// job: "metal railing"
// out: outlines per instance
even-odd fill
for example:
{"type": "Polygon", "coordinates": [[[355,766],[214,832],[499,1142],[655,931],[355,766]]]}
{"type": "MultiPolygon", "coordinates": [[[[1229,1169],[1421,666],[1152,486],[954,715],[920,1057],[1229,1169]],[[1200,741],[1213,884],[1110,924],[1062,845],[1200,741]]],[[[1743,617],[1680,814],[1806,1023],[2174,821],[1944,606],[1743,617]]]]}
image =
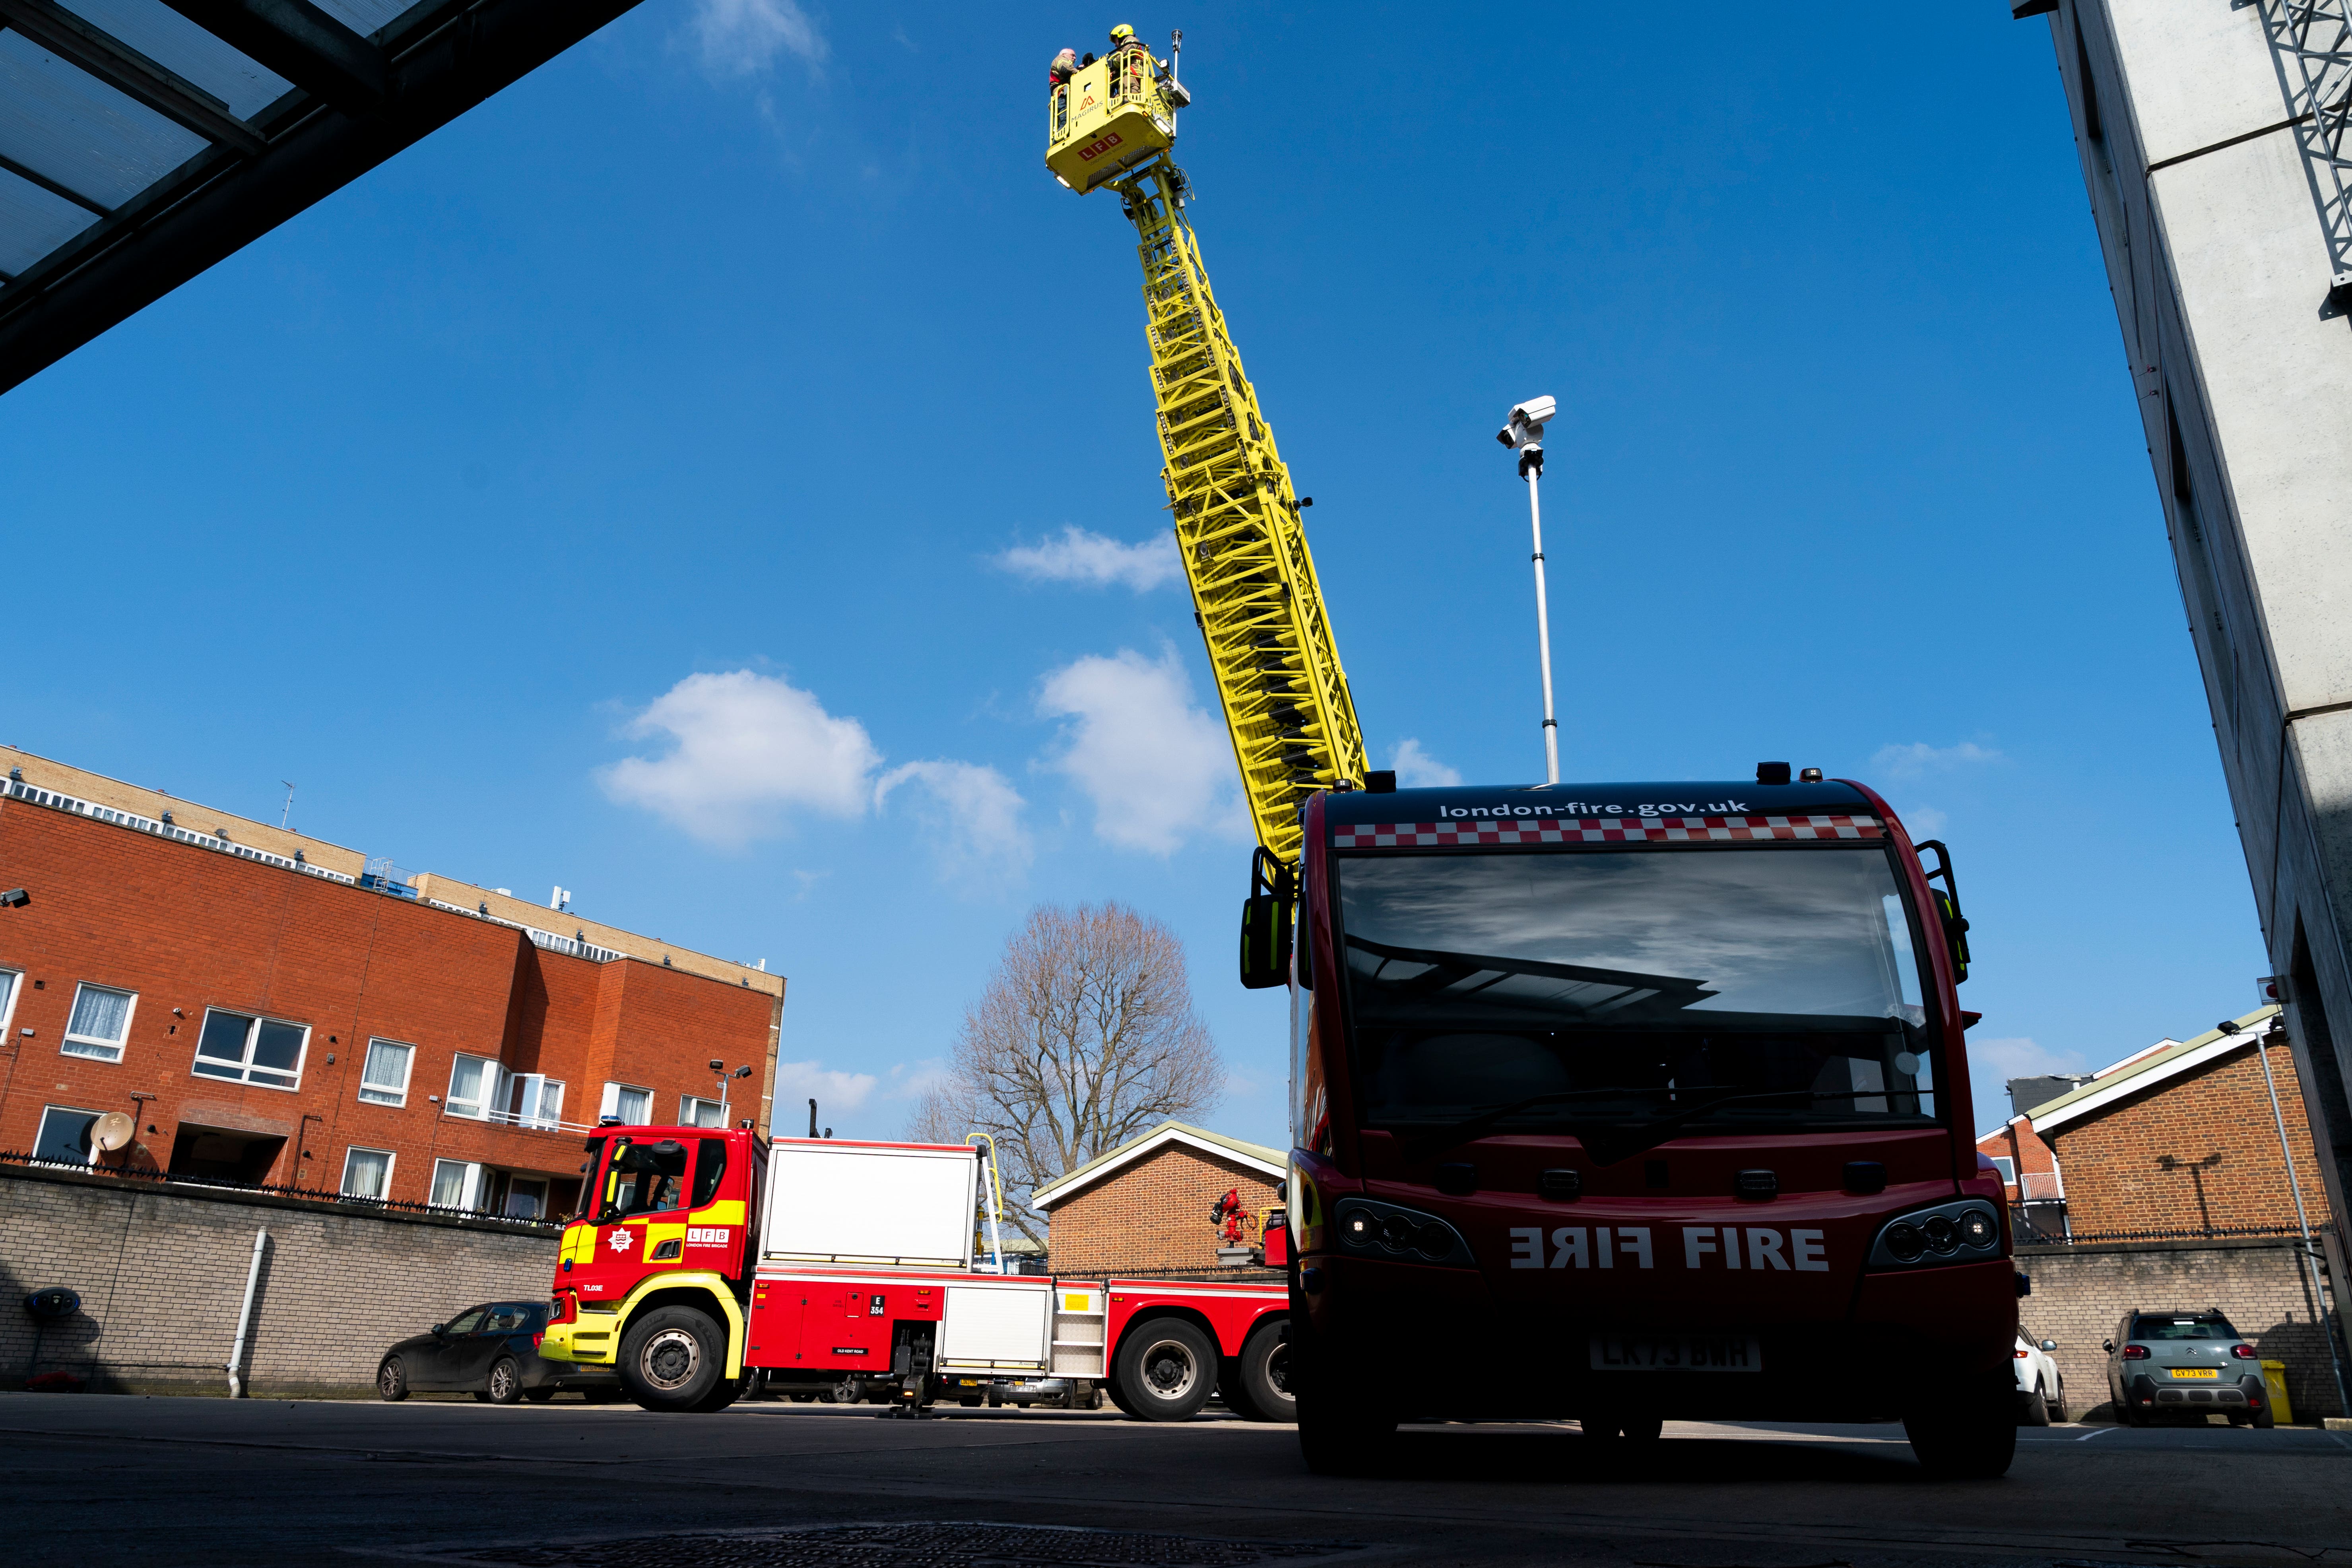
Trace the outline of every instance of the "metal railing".
{"type": "Polygon", "coordinates": [[[2063,1181],[2059,1173],[2053,1173],[2019,1172],[2017,1185],[2021,1200],[2027,1203],[2063,1201],[2065,1195],[2063,1181]]]}
{"type": "MultiPolygon", "coordinates": [[[[2246,1238],[2300,1239],[2300,1228],[2294,1226],[2256,1226],[2137,1229],[2090,1232],[2077,1230],[2068,1235],[2038,1234],[2030,1245],[2076,1245],[2153,1241],[2200,1241],[2246,1238]]],[[[2029,1244],[2021,1233],[2018,1238],[2021,1244],[2029,1244]]],[[[2314,1226],[2315,1236],[2324,1227],[2314,1226]]]]}
{"type": "Polygon", "coordinates": [[[347,885],[355,885],[359,879],[352,875],[230,840],[221,830],[203,834],[174,823],[167,823],[116,807],[108,806],[16,780],[0,781],[0,797],[12,798],[213,851],[347,885]]]}
{"type": "Polygon", "coordinates": [[[522,931],[535,946],[598,963],[614,962],[626,957],[625,953],[488,913],[480,909],[469,909],[428,897],[421,901],[432,907],[522,931]]]}
{"type": "Polygon", "coordinates": [[[481,1221],[547,1235],[559,1234],[568,1216],[533,1219],[429,1203],[361,1196],[318,1189],[163,1172],[137,1171],[89,1164],[80,1160],[62,1160],[16,1150],[0,1150],[0,1165],[55,1171],[154,1188],[183,1186],[304,1200],[352,1208],[481,1221]]]}

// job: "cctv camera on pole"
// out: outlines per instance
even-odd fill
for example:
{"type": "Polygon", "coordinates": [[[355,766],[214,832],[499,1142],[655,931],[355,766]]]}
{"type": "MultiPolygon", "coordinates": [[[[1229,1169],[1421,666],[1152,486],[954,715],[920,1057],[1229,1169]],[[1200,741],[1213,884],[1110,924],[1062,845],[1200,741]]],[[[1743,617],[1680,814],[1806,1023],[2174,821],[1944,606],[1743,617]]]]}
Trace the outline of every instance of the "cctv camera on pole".
{"type": "Polygon", "coordinates": [[[1544,714],[1542,721],[1549,783],[1559,784],[1559,774],[1549,637],[1545,568],[1540,521],[1539,485],[1543,466],[1542,438],[1545,424],[1556,415],[1556,401],[1549,395],[1526,400],[1511,408],[1507,424],[1497,433],[1497,440],[1516,454],[1519,476],[1528,483],[1533,533],[1533,562],[1538,613],[1544,714]]]}

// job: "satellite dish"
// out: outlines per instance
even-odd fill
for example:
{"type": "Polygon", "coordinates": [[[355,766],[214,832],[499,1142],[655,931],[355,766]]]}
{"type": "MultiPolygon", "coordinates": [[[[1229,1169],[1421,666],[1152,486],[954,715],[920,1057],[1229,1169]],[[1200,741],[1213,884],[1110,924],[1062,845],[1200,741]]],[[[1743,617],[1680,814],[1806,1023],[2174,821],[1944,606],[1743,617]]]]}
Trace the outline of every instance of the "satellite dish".
{"type": "Polygon", "coordinates": [[[135,1119],[125,1113],[118,1110],[108,1112],[97,1118],[90,1129],[90,1138],[95,1148],[107,1152],[119,1150],[131,1143],[136,1131],[135,1119]]]}

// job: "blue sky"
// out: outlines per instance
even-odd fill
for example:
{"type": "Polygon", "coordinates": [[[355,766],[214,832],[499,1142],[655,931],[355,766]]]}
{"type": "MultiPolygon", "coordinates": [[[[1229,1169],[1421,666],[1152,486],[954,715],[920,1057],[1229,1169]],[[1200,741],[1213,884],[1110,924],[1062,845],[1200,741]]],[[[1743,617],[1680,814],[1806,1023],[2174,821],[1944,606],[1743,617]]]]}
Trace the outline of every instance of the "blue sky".
{"type": "Polygon", "coordinates": [[[1492,783],[1541,776],[1524,493],[1491,434],[1514,399],[1557,395],[1545,508],[1567,777],[1738,777],[1766,756],[1878,783],[1919,834],[1950,840],[1975,931],[1979,1123],[1997,1123],[2010,1071],[2095,1066],[2245,1010],[2264,960],[2045,30],[1984,5],[1717,13],[1674,54],[1638,8],[1455,13],[1363,6],[1160,14],[652,0],[592,40],[0,400],[15,656],[0,689],[0,741],[270,820],[293,778],[297,826],[411,866],[534,894],[561,882],[583,913],[787,973],[784,1096],[819,1094],[841,1133],[893,1133],[1032,902],[1118,898],[1168,921],[1191,944],[1196,995],[1232,1069],[1219,1128],[1281,1144],[1284,1003],[1234,986],[1230,951],[1248,858],[1204,662],[1166,550],[1131,237],[1109,197],[1072,197],[1042,170],[1044,64],[1128,19],[1156,45],[1184,26],[1192,216],[1223,305],[1302,492],[1339,640],[1373,752],[1492,783]]]}

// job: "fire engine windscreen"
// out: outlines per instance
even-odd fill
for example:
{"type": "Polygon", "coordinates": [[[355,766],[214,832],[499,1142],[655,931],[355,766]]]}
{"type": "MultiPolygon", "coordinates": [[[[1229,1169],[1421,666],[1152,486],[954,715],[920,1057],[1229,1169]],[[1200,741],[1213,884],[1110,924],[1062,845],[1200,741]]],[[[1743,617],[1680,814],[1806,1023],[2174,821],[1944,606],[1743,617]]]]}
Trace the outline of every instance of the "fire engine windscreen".
{"type": "Polygon", "coordinates": [[[1348,855],[1337,858],[1343,949],[1360,1099],[1366,1125],[1403,1129],[1480,1117],[1541,1098],[1495,1121],[1496,1131],[1541,1131],[1687,1117],[1725,1130],[1935,1121],[1937,1058],[1927,1026],[1910,916],[1883,847],[1348,855]]]}

